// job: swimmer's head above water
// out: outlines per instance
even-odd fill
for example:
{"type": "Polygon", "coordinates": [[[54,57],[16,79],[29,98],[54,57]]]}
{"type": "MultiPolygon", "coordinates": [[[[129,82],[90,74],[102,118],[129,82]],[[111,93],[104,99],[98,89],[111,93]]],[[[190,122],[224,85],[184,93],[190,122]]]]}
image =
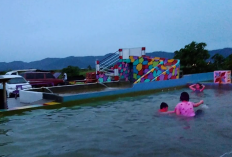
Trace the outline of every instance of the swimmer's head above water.
{"type": "Polygon", "coordinates": [[[189,88],[194,91],[198,91],[202,92],[204,90],[205,86],[200,83],[195,83],[197,84],[190,85],[189,88]]]}
{"type": "Polygon", "coordinates": [[[195,88],[199,90],[202,89],[203,85],[202,87],[202,84],[198,83],[196,83],[195,87],[197,87],[195,88]]]}
{"type": "Polygon", "coordinates": [[[167,114],[174,113],[174,111],[168,111],[168,107],[167,103],[163,102],[160,104],[160,107],[159,112],[162,113],[167,114]]]}
{"type": "Polygon", "coordinates": [[[189,99],[189,94],[186,92],[182,92],[180,96],[180,101],[189,101],[190,97],[189,99]]]}
{"type": "Polygon", "coordinates": [[[168,111],[168,107],[167,103],[163,102],[160,104],[160,108],[159,112],[167,112],[168,111]]]}

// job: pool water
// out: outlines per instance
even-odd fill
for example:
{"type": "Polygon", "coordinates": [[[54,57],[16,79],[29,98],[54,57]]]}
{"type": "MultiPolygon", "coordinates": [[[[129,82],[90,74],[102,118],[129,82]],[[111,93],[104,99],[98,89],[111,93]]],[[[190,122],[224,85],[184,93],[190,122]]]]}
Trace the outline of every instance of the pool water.
{"type": "Polygon", "coordinates": [[[223,154],[232,150],[232,91],[207,89],[202,93],[192,93],[188,88],[184,89],[167,92],[162,92],[144,96],[136,97],[119,98],[117,101],[97,102],[83,106],[66,107],[46,110],[42,109],[24,112],[24,114],[5,117],[1,117],[0,122],[0,156],[13,156],[17,157],[22,156],[32,156],[85,157],[113,157],[117,156],[130,157],[146,157],[150,156],[159,157],[216,157],[223,156],[225,157],[232,156],[232,154],[223,154]],[[174,109],[175,105],[179,102],[179,96],[182,91],[187,91],[190,95],[191,101],[196,102],[201,99],[205,100],[205,105],[197,108],[204,109],[204,114],[197,118],[188,118],[178,117],[174,115],[161,115],[157,113],[160,103],[163,101],[169,104],[169,110],[174,109]]]}

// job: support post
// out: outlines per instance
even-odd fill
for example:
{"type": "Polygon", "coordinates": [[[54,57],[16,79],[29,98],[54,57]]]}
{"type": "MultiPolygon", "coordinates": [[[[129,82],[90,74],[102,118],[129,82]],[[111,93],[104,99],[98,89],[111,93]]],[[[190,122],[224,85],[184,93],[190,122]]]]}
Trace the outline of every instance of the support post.
{"type": "Polygon", "coordinates": [[[100,67],[99,66],[99,61],[97,59],[95,63],[96,65],[96,74],[99,74],[100,67]]]}
{"type": "Polygon", "coordinates": [[[114,80],[116,81],[120,80],[119,79],[118,67],[117,63],[114,67],[114,80]]]}
{"type": "Polygon", "coordinates": [[[3,88],[3,101],[4,99],[3,104],[3,109],[8,109],[7,101],[6,90],[6,82],[2,82],[3,88]]]}
{"type": "Polygon", "coordinates": [[[122,50],[123,49],[119,49],[119,59],[123,59],[123,58],[122,55],[123,57],[122,50]]]}

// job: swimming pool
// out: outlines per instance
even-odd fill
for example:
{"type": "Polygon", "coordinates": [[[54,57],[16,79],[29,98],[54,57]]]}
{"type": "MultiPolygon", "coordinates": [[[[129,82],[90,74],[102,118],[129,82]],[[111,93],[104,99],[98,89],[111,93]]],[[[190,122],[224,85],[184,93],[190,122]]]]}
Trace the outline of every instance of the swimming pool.
{"type": "Polygon", "coordinates": [[[22,114],[13,116],[1,117],[0,122],[0,156],[57,156],[61,157],[72,156],[84,156],[82,157],[97,156],[106,157],[113,156],[134,156],[162,156],[166,157],[181,156],[196,157],[219,156],[232,150],[232,126],[231,122],[232,118],[232,109],[231,111],[232,99],[231,97],[232,91],[208,89],[201,93],[193,93],[187,89],[176,90],[168,92],[163,92],[137,97],[120,98],[115,101],[109,102],[94,102],[90,104],[82,106],[76,106],[53,109],[42,109],[27,111],[22,114]],[[203,99],[208,107],[203,106],[205,112],[203,116],[196,118],[183,118],[172,115],[160,115],[156,112],[159,108],[160,103],[165,100],[169,105],[169,109],[173,109],[178,102],[181,91],[188,91],[192,102],[203,99]]]}

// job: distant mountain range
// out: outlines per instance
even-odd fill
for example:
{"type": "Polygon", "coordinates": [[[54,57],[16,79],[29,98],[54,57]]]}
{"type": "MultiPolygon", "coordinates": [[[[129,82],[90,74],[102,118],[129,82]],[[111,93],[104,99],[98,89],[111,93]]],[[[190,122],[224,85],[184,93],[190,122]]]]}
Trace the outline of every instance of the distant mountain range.
{"type": "MultiPolygon", "coordinates": [[[[62,69],[70,65],[73,66],[77,66],[81,68],[87,68],[87,66],[95,67],[95,61],[96,59],[101,60],[109,55],[110,55],[110,53],[103,56],[92,56],[76,57],[72,56],[64,58],[46,58],[42,60],[30,62],[15,61],[7,63],[5,62],[0,62],[0,71],[5,71],[23,69],[28,69],[30,68],[44,70],[51,70],[62,69]]],[[[156,57],[161,57],[170,59],[174,57],[174,53],[160,51],[156,51],[151,53],[146,53],[147,56],[156,57]]],[[[218,53],[225,57],[229,56],[232,52],[232,48],[226,48],[222,49],[214,50],[209,51],[211,57],[217,53],[218,53]]]]}

